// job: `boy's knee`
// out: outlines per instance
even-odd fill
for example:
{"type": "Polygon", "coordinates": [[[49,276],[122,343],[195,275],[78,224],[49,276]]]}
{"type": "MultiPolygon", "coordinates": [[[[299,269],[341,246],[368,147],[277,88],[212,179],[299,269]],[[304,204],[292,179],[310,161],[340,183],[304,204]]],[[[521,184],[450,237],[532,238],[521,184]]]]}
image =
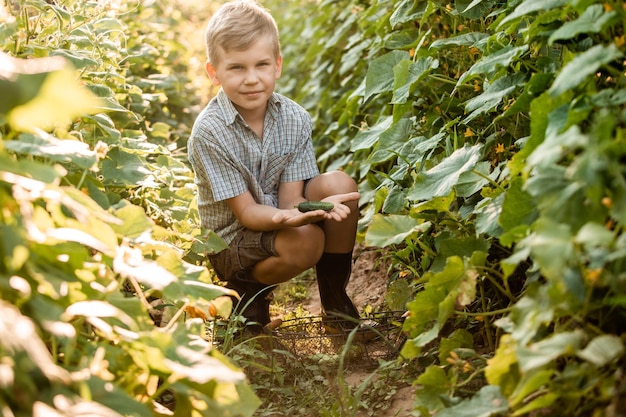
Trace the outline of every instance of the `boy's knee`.
{"type": "Polygon", "coordinates": [[[320,199],[330,195],[341,194],[358,191],[358,187],[354,179],[344,172],[342,171],[329,171],[318,176],[312,181],[307,191],[310,196],[314,196],[316,197],[311,199],[320,199]]]}
{"type": "Polygon", "coordinates": [[[286,233],[280,236],[281,257],[287,262],[300,269],[305,270],[315,265],[320,258],[323,251],[325,238],[323,230],[319,227],[315,225],[308,225],[290,230],[291,233],[286,233]]]}
{"type": "Polygon", "coordinates": [[[301,264],[302,269],[307,269],[315,265],[320,258],[323,252],[325,240],[325,236],[323,230],[319,227],[315,225],[308,225],[305,229],[302,237],[295,242],[293,242],[294,246],[294,250],[299,256],[301,264]]]}

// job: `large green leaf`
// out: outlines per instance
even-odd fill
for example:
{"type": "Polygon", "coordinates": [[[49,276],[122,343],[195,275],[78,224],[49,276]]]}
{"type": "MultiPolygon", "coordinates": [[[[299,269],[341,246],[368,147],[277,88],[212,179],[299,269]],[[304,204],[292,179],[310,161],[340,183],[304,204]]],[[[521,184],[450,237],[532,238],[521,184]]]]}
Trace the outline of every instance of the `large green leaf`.
{"type": "Polygon", "coordinates": [[[77,140],[64,139],[60,139],[40,131],[38,134],[21,134],[17,140],[3,142],[6,148],[22,155],[27,155],[47,158],[52,161],[67,163],[72,163],[81,168],[88,169],[94,165],[97,159],[95,152],[91,150],[87,144],[77,140]]]}
{"type": "Polygon", "coordinates": [[[464,172],[460,175],[459,180],[454,188],[457,196],[464,197],[469,197],[478,192],[489,182],[487,178],[496,177],[500,171],[499,169],[495,169],[493,173],[491,171],[491,163],[487,161],[477,163],[473,170],[464,172]]]}
{"type": "Polygon", "coordinates": [[[541,218],[535,222],[535,233],[527,239],[534,258],[546,276],[556,279],[561,279],[566,268],[573,259],[575,253],[574,248],[574,241],[569,225],[565,224],[557,224],[545,218],[541,218]]]}
{"type": "Polygon", "coordinates": [[[148,217],[145,212],[141,207],[129,204],[125,204],[115,210],[115,214],[121,221],[121,222],[112,226],[113,228],[119,235],[129,239],[137,239],[143,235],[145,236],[152,232],[153,224],[148,217]]]}
{"type": "Polygon", "coordinates": [[[489,112],[502,102],[502,100],[513,92],[519,87],[524,85],[524,74],[517,73],[500,77],[486,87],[483,93],[474,97],[466,102],[465,107],[467,112],[471,112],[463,121],[463,123],[468,123],[479,115],[489,112]]]}
{"type": "Polygon", "coordinates": [[[461,76],[457,82],[457,88],[463,84],[468,79],[473,76],[480,74],[489,74],[494,73],[499,67],[508,67],[511,63],[511,62],[529,49],[529,45],[524,45],[515,47],[508,45],[503,48],[490,54],[486,55],[473,65],[465,72],[461,76]]]}
{"type": "Polygon", "coordinates": [[[403,148],[403,147],[409,140],[413,127],[413,121],[409,119],[403,118],[392,124],[390,128],[380,134],[377,144],[374,151],[367,161],[373,165],[387,161],[397,156],[403,156],[398,154],[398,150],[403,148]]]}
{"type": "MultiPolygon", "coordinates": [[[[86,88],[80,84],[76,77],[75,71],[71,67],[49,73],[43,80],[35,97],[25,103],[11,109],[8,118],[9,124],[18,131],[27,132],[32,132],[39,128],[48,129],[69,124],[73,118],[81,115],[97,113],[101,101],[86,88]]],[[[23,64],[24,67],[35,66],[34,72],[42,69],[38,64],[36,58],[23,64]]],[[[23,81],[28,82],[29,78],[23,81]]]]}
{"type": "Polygon", "coordinates": [[[386,116],[388,117],[383,117],[378,120],[375,125],[368,129],[365,129],[358,132],[352,141],[350,150],[353,152],[364,149],[368,149],[374,146],[378,142],[379,136],[392,127],[393,123],[393,116],[386,116]]]}
{"type": "Polygon", "coordinates": [[[563,333],[557,333],[532,344],[527,347],[521,346],[517,346],[517,356],[520,368],[522,372],[527,372],[550,363],[562,355],[571,355],[575,354],[583,340],[583,336],[582,332],[565,332],[563,333]]]}
{"type": "Polygon", "coordinates": [[[389,215],[375,214],[365,236],[365,244],[380,247],[384,247],[393,244],[400,244],[409,236],[418,232],[426,232],[432,225],[428,222],[420,224],[417,220],[409,216],[401,215],[389,215]]]}
{"type": "Polygon", "coordinates": [[[532,13],[539,12],[561,7],[567,4],[569,0],[524,0],[518,4],[514,11],[506,16],[499,24],[499,28],[507,23],[532,13]]]}
{"type": "Polygon", "coordinates": [[[488,33],[476,32],[472,32],[470,33],[466,33],[455,36],[435,40],[429,47],[431,49],[440,49],[451,46],[464,46],[469,47],[477,45],[481,41],[489,37],[488,33]]]}
{"type": "Polygon", "coordinates": [[[472,170],[480,158],[482,145],[478,144],[471,147],[467,146],[456,150],[453,154],[446,158],[437,165],[429,170],[418,175],[413,185],[407,194],[407,198],[415,201],[428,200],[434,197],[448,195],[457,183],[461,174],[468,171],[472,170]]]}
{"type": "Polygon", "coordinates": [[[618,15],[615,11],[604,11],[604,7],[600,4],[593,4],[585,9],[585,11],[575,20],[566,22],[558,29],[551,34],[548,41],[550,44],[558,40],[571,39],[582,33],[597,33],[601,31],[605,25],[618,15]]]}
{"type": "Polygon", "coordinates": [[[438,68],[439,64],[438,60],[432,57],[424,57],[417,60],[418,61],[404,60],[400,61],[393,69],[394,77],[393,96],[391,102],[393,104],[398,104],[405,103],[413,92],[414,86],[432,70],[438,68]]]}
{"type": "Polygon", "coordinates": [[[508,231],[520,225],[530,225],[538,216],[536,204],[531,196],[523,190],[523,183],[521,178],[516,178],[511,184],[505,195],[502,207],[502,212],[498,220],[504,231],[508,231]]]}
{"type": "Polygon", "coordinates": [[[455,4],[461,16],[466,17],[470,19],[478,19],[484,17],[492,8],[495,3],[495,0],[456,0],[455,4]]]}
{"type": "Polygon", "coordinates": [[[394,77],[392,76],[395,66],[404,60],[409,58],[408,52],[404,51],[395,50],[375,59],[370,63],[365,80],[365,87],[364,100],[367,100],[374,95],[379,93],[392,91],[394,86],[394,77]]]}
{"type": "Polygon", "coordinates": [[[415,403],[416,405],[425,407],[429,410],[437,410],[446,407],[443,400],[451,388],[451,382],[442,367],[434,365],[430,365],[416,380],[416,383],[419,384],[419,388],[416,393],[415,403]]]}
{"type": "Polygon", "coordinates": [[[470,258],[474,252],[478,251],[487,253],[490,245],[488,241],[482,237],[470,236],[462,236],[462,237],[446,234],[445,233],[438,236],[435,243],[438,254],[431,267],[431,271],[438,271],[443,270],[449,257],[456,256],[470,258]]]}
{"type": "Polygon", "coordinates": [[[508,411],[508,403],[506,399],[502,394],[498,386],[487,385],[479,390],[477,394],[471,398],[463,401],[453,406],[443,410],[436,415],[439,417],[487,417],[498,416],[508,411]]]}
{"type": "Polygon", "coordinates": [[[106,159],[102,161],[102,173],[105,179],[104,181],[105,185],[114,185],[134,187],[143,184],[146,179],[151,178],[153,174],[148,165],[143,158],[133,153],[131,153],[121,148],[116,147],[110,150],[106,159]]]}
{"type": "Polygon", "coordinates": [[[551,96],[557,96],[577,87],[591,76],[595,74],[602,66],[623,57],[623,53],[612,42],[609,46],[601,45],[596,45],[581,54],[574,57],[558,74],[549,90],[551,96]]]}
{"type": "Polygon", "coordinates": [[[509,334],[504,334],[500,339],[499,343],[494,356],[487,361],[487,365],[485,369],[485,376],[489,384],[496,385],[507,395],[514,390],[518,384],[520,377],[515,349],[516,343],[514,339],[509,334]]]}
{"type": "Polygon", "coordinates": [[[625,349],[622,341],[618,336],[607,334],[596,336],[583,350],[578,351],[577,355],[583,359],[593,364],[598,367],[602,367],[619,358],[623,355],[625,349]]]}

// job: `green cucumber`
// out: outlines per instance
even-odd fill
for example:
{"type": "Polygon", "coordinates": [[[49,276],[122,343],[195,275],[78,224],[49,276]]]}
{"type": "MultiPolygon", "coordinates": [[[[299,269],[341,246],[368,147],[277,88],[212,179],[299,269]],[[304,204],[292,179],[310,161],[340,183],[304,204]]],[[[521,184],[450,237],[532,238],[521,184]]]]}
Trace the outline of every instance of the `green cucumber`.
{"type": "Polygon", "coordinates": [[[300,212],[306,212],[318,210],[330,211],[334,208],[334,204],[329,202],[313,201],[306,201],[298,204],[296,207],[300,212]]]}

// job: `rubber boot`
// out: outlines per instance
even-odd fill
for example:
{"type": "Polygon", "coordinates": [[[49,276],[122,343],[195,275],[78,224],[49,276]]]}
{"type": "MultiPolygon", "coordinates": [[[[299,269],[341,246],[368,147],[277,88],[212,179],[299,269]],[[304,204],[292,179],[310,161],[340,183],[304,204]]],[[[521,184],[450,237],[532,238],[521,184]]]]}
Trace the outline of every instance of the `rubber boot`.
{"type": "Polygon", "coordinates": [[[233,278],[227,282],[226,287],[235,291],[241,296],[239,300],[233,298],[234,314],[243,316],[246,320],[246,330],[254,334],[258,334],[263,333],[264,326],[270,323],[269,306],[272,299],[273,286],[269,286],[252,279],[246,271],[242,271],[233,278]]]}
{"type": "Polygon", "coordinates": [[[315,269],[316,269],[317,281],[319,290],[323,316],[327,318],[327,329],[335,327],[337,331],[350,331],[359,325],[359,312],[346,292],[346,287],[350,277],[352,266],[352,253],[343,253],[341,254],[324,252],[315,269]]]}

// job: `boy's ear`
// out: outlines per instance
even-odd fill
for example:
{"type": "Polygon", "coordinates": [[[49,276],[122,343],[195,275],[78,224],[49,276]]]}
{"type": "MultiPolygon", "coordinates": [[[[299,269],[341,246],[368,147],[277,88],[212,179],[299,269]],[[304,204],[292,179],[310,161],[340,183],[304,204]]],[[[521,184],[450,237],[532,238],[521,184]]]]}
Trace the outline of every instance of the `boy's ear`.
{"type": "Polygon", "coordinates": [[[282,55],[279,55],[276,61],[276,68],[275,75],[275,79],[279,79],[280,75],[281,77],[282,68],[282,64],[283,60],[282,55]]]}
{"type": "Polygon", "coordinates": [[[212,63],[208,62],[207,61],[205,68],[208,75],[213,85],[218,86],[221,84],[218,78],[217,77],[217,72],[215,68],[212,63]]]}

